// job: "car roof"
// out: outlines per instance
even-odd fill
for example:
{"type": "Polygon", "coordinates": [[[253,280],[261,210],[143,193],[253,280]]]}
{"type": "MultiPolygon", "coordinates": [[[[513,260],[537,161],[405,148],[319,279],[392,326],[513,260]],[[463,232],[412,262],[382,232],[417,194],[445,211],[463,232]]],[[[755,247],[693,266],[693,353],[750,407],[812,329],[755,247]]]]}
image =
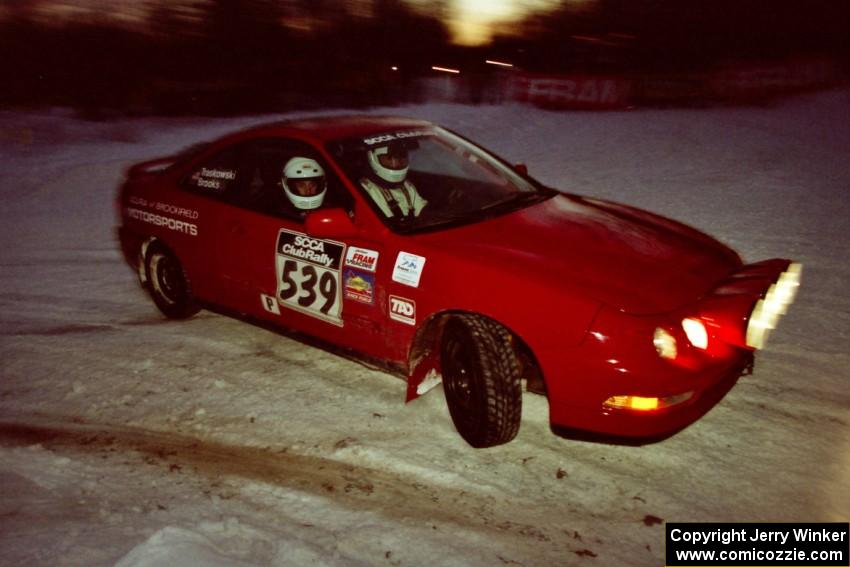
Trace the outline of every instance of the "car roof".
{"type": "Polygon", "coordinates": [[[352,115],[343,116],[320,116],[289,120],[256,126],[245,132],[257,137],[266,136],[290,136],[295,135],[308,136],[323,142],[365,136],[381,132],[414,128],[433,127],[432,123],[422,120],[396,116],[352,115]]]}

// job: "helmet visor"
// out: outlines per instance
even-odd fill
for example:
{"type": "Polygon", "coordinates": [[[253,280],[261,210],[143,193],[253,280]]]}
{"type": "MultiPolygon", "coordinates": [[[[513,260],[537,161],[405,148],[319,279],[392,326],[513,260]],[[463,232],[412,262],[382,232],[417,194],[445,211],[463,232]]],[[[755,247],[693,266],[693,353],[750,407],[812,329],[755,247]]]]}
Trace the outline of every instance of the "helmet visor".
{"type": "Polygon", "coordinates": [[[313,177],[311,178],[306,178],[290,179],[288,183],[290,190],[296,195],[306,197],[315,196],[322,192],[324,187],[324,177],[313,177]]]}
{"type": "Polygon", "coordinates": [[[380,164],[387,169],[396,170],[405,169],[409,164],[408,152],[403,148],[394,148],[390,147],[386,153],[379,154],[377,158],[380,164]]]}

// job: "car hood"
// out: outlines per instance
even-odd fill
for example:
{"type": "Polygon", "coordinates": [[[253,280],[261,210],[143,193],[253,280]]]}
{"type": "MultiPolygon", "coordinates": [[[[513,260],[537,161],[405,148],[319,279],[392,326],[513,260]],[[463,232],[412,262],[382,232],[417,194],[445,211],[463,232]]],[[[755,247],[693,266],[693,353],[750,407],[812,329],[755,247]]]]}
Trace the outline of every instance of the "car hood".
{"type": "Polygon", "coordinates": [[[494,270],[505,269],[514,274],[520,269],[525,278],[542,278],[553,289],[569,289],[632,314],[643,314],[667,312],[691,303],[710,290],[727,275],[741,265],[741,259],[733,250],[703,233],[672,220],[621,204],[571,195],[560,194],[541,203],[505,215],[453,229],[420,235],[416,240],[426,246],[463,262],[472,262],[494,270]]]}

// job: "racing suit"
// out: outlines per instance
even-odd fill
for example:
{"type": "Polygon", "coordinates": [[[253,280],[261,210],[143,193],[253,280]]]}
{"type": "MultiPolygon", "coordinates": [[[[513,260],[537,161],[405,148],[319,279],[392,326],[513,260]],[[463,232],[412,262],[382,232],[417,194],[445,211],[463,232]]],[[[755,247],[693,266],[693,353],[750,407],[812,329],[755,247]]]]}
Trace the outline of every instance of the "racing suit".
{"type": "Polygon", "coordinates": [[[418,216],[428,202],[420,195],[413,184],[407,180],[403,181],[398,187],[388,188],[382,187],[370,179],[364,178],[359,182],[386,217],[418,216]]]}

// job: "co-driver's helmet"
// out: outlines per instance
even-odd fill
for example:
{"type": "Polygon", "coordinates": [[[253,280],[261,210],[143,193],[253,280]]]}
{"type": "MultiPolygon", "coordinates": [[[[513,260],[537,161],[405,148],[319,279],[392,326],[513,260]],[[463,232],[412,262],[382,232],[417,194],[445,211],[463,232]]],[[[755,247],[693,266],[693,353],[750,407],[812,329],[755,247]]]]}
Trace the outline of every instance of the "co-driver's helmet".
{"type": "Polygon", "coordinates": [[[405,179],[408,171],[409,161],[407,149],[401,145],[392,145],[375,148],[368,151],[368,158],[369,164],[376,175],[381,179],[393,184],[402,183],[405,179]]]}
{"type": "Polygon", "coordinates": [[[295,207],[302,210],[312,210],[321,206],[326,192],[326,182],[323,169],[318,162],[310,158],[294,157],[287,162],[284,168],[282,182],[286,195],[295,207]]]}

